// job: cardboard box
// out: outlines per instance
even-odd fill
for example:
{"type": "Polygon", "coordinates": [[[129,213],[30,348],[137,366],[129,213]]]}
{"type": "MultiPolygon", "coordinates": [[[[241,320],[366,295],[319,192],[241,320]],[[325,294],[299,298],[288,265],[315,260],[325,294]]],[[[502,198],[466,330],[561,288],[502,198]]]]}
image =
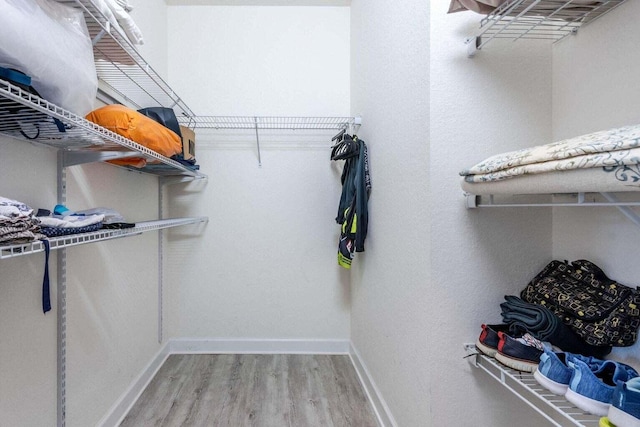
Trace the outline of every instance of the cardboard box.
{"type": "Polygon", "coordinates": [[[195,132],[191,129],[184,126],[180,126],[180,131],[182,135],[182,140],[183,156],[185,160],[191,160],[195,158],[195,132]]]}

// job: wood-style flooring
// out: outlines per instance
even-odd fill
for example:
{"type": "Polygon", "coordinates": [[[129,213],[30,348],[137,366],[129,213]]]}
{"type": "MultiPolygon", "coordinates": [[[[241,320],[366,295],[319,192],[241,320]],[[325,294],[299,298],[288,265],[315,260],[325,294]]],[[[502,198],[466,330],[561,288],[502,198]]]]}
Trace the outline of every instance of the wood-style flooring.
{"type": "Polygon", "coordinates": [[[122,422],[121,427],[173,426],[276,427],[288,426],[303,427],[345,426],[376,427],[377,423],[372,409],[348,356],[340,355],[301,355],[204,354],[200,355],[171,355],[166,361],[122,422]]]}

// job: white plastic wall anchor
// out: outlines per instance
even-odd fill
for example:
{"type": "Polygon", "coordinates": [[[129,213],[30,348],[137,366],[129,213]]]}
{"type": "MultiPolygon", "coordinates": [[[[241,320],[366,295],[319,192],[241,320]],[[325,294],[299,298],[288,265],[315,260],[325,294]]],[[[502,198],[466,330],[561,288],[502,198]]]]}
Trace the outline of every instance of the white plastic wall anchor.
{"type": "Polygon", "coordinates": [[[467,358],[474,367],[478,367],[478,355],[479,353],[476,347],[475,343],[464,343],[463,346],[464,350],[466,354],[463,358],[467,358]]]}
{"type": "Polygon", "coordinates": [[[479,196],[467,193],[465,193],[466,201],[466,208],[469,209],[477,208],[478,206],[478,198],[479,196]]]}
{"type": "Polygon", "coordinates": [[[479,49],[480,44],[481,42],[481,38],[479,37],[470,37],[465,39],[465,43],[467,47],[467,56],[470,58],[474,57],[479,49]]]}

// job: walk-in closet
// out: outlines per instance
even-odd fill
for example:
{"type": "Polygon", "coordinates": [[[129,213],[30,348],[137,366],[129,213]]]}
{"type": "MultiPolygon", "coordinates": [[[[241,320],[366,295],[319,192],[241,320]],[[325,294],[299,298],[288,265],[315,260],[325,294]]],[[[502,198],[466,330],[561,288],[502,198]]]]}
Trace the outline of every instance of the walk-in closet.
{"type": "MultiPolygon", "coordinates": [[[[495,182],[467,171],[494,165],[495,156],[598,132],[640,125],[640,86],[637,81],[640,3],[621,0],[456,0],[452,1],[314,0],[6,0],[0,7],[0,304],[0,426],[318,426],[478,427],[600,426],[601,417],[583,412],[541,388],[531,374],[512,369],[477,350],[483,325],[501,324],[504,296],[518,295],[550,261],[590,260],[616,282],[634,289],[640,284],[640,271],[634,246],[640,233],[640,162],[630,153],[621,170],[606,175],[623,182],[606,188],[584,171],[550,171],[539,183],[530,171],[495,182]],[[528,183],[511,191],[510,180],[528,183]]],[[[640,370],[639,344],[614,347],[605,357],[640,370]]]]}

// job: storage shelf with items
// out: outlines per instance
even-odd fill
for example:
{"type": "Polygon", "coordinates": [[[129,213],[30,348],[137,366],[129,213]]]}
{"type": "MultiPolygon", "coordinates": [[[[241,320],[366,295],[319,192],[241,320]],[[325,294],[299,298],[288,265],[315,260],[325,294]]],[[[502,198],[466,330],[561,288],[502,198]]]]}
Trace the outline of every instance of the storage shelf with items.
{"type": "Polygon", "coordinates": [[[507,0],[480,21],[480,31],[475,35],[466,39],[469,56],[473,56],[477,50],[481,49],[492,40],[498,38],[515,40],[522,39],[534,39],[558,41],[571,34],[575,34],[581,27],[597,19],[621,4],[627,0],[600,0],[586,1],[564,0],[507,0]]]}
{"type": "Polygon", "coordinates": [[[105,88],[110,95],[115,95],[118,101],[134,109],[145,108],[151,106],[161,106],[172,108],[177,116],[190,117],[195,115],[185,103],[158,74],[142,56],[127,37],[118,31],[96,5],[97,1],[85,0],[55,0],[58,2],[83,11],[88,30],[93,43],[93,48],[96,68],[101,88],[105,88]]]}
{"type": "MultiPolygon", "coordinates": [[[[11,239],[0,245],[0,259],[9,262],[9,258],[57,250],[56,286],[57,296],[56,322],[57,327],[57,426],[66,426],[66,349],[67,345],[66,260],[66,247],[140,235],[145,232],[158,231],[157,259],[159,272],[157,280],[158,294],[158,341],[162,342],[163,248],[163,229],[204,224],[209,220],[205,217],[163,219],[163,189],[165,184],[198,180],[202,182],[208,178],[194,166],[184,164],[149,148],[82,117],[89,109],[73,108],[38,89],[40,97],[29,87],[33,71],[28,66],[11,66],[29,77],[29,83],[8,77],[4,68],[0,83],[0,135],[57,150],[57,204],[66,203],[66,169],[72,166],[95,162],[123,161],[132,158],[143,160],[144,167],[123,166],[129,170],[159,176],[157,188],[151,189],[158,193],[158,219],[136,223],[133,227],[120,229],[102,228],[94,231],[30,241],[11,239]]],[[[74,8],[78,17],[84,16],[91,44],[85,39],[90,64],[95,64],[95,72],[88,73],[94,80],[97,73],[98,99],[106,104],[122,104],[133,110],[151,107],[172,109],[176,116],[189,120],[195,115],[185,103],[144,59],[125,35],[116,29],[117,24],[107,18],[101,8],[102,0],[55,0],[61,4],[74,8]]],[[[83,68],[66,57],[59,60],[78,69],[83,68]]],[[[25,49],[17,49],[15,57],[19,60],[24,56],[25,49]]],[[[48,37],[47,31],[41,28],[35,37],[48,37]]],[[[89,107],[94,103],[95,92],[87,97],[89,107]]],[[[22,13],[21,17],[31,22],[32,16],[22,13]]],[[[34,21],[33,25],[20,25],[25,28],[39,27],[34,21]]],[[[78,91],[66,90],[75,99],[78,91]]],[[[22,11],[21,6],[17,2],[16,10],[22,11]]],[[[39,55],[35,61],[45,62],[39,55]]],[[[34,235],[42,237],[35,229],[34,235]]],[[[43,283],[43,308],[45,291],[43,283]]],[[[68,78],[74,85],[76,80],[68,78]]]]}
{"type": "Polygon", "coordinates": [[[474,344],[465,344],[465,349],[472,364],[490,377],[494,379],[539,413],[554,426],[561,427],[598,427],[601,417],[587,413],[574,406],[563,397],[553,394],[538,384],[532,373],[522,372],[506,367],[494,359],[479,353],[476,349],[474,344]]]}
{"type": "MultiPolygon", "coordinates": [[[[196,217],[192,218],[181,218],[139,222],[134,227],[121,229],[103,229],[93,232],[67,235],[58,237],[53,237],[48,239],[51,250],[62,249],[83,244],[139,235],[146,232],[187,225],[203,223],[209,220],[205,217],[196,217]]],[[[3,259],[43,252],[45,248],[42,241],[35,241],[27,243],[4,245],[0,245],[0,259],[3,259]]]]}
{"type": "Polygon", "coordinates": [[[90,162],[113,160],[125,157],[142,156],[156,163],[160,163],[168,167],[159,173],[148,167],[134,170],[153,174],[190,177],[199,179],[207,177],[203,174],[192,170],[175,161],[65,110],[6,81],[0,79],[0,133],[16,138],[65,150],[65,166],[90,162]]]}

